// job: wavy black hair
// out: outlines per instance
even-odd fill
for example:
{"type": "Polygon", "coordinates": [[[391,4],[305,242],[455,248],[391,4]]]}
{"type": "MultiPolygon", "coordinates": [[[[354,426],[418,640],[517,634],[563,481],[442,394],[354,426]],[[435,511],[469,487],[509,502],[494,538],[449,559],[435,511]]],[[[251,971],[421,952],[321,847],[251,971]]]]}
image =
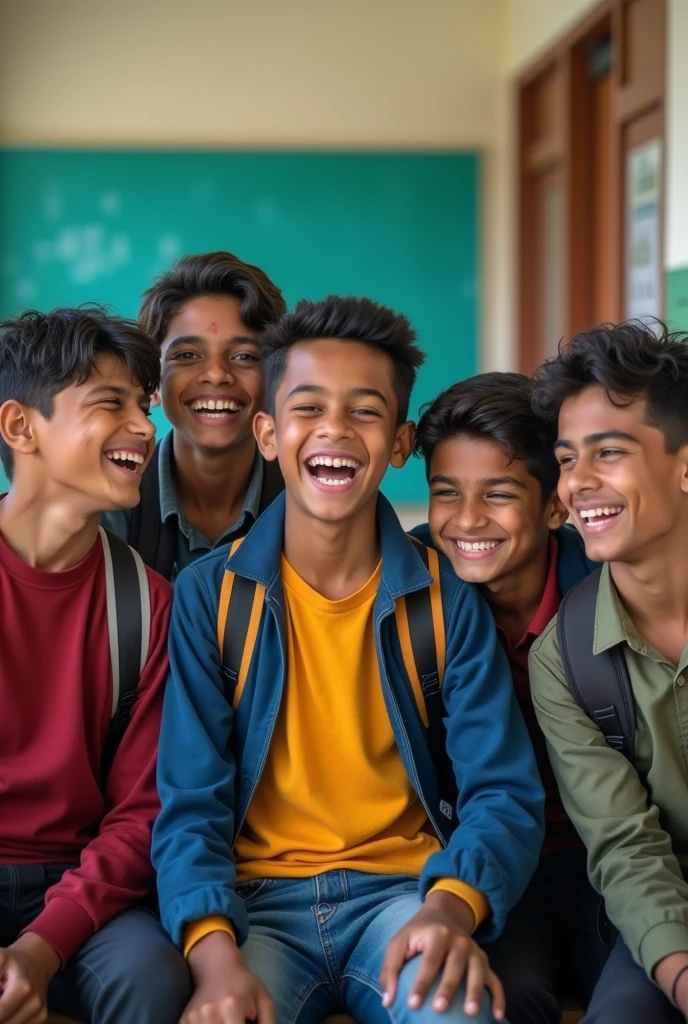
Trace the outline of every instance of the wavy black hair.
{"type": "Polygon", "coordinates": [[[664,432],[666,451],[674,453],[688,441],[688,333],[671,333],[663,322],[658,320],[649,325],[640,321],[630,321],[617,325],[601,325],[579,333],[567,344],[560,345],[558,356],[542,365],[533,377],[533,406],[538,414],[549,421],[556,422],[563,402],[594,385],[601,386],[612,403],[622,407],[642,397],[647,401],[647,422],[664,432]]]}
{"type": "Polygon", "coordinates": [[[398,405],[398,423],[406,422],[412,389],[415,382],[418,368],[423,364],[425,356],[416,344],[416,333],[405,316],[367,298],[330,296],[318,302],[301,300],[292,312],[286,314],[265,330],[261,341],[263,365],[265,377],[265,397],[267,410],[274,414],[275,395],[284,375],[289,351],[295,344],[308,340],[333,339],[357,341],[387,353],[394,366],[394,384],[398,405]]]}
{"type": "MultiPolygon", "coordinates": [[[[132,378],[149,396],[158,388],[160,361],[157,346],[136,322],[109,315],[102,306],[86,306],[77,308],[59,308],[49,312],[27,311],[15,318],[0,322],[0,405],[11,399],[39,411],[44,418],[51,419],[55,395],[70,386],[84,383],[96,367],[96,361],[100,356],[109,355],[125,364],[132,378]]],[[[9,479],[13,476],[13,450],[0,437],[0,460],[9,479]]]]}
{"type": "Polygon", "coordinates": [[[556,428],[534,412],[531,403],[532,379],[519,373],[489,372],[471,377],[450,387],[422,408],[417,430],[414,454],[424,458],[428,478],[433,452],[439,443],[462,434],[476,440],[492,440],[502,447],[509,461],[523,459],[530,474],[540,483],[544,500],[548,499],[556,487],[559,470],[553,451],[556,428]]]}
{"type": "Polygon", "coordinates": [[[208,253],[188,255],[180,259],[170,270],[158,277],[150,288],[144,293],[139,312],[139,322],[160,346],[167,333],[170,321],[187,301],[206,296],[237,298],[240,304],[242,320],[249,329],[259,332],[286,312],[286,306],[282,293],[262,269],[241,260],[225,250],[208,253]]]}

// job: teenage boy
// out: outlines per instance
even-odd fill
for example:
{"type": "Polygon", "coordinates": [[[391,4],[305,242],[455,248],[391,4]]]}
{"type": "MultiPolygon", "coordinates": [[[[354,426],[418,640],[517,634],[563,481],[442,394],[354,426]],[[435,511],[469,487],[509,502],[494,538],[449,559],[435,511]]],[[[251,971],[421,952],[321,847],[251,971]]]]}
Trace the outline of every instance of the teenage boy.
{"type": "Polygon", "coordinates": [[[536,410],[559,426],[555,450],[560,466],[559,496],[584,538],[587,557],[605,563],[588,598],[589,630],[578,629],[572,646],[566,642],[568,672],[580,663],[581,644],[587,669],[585,680],[577,672],[570,683],[563,667],[556,623],[551,624],[530,652],[530,670],[534,702],[566,808],[587,847],[591,881],[604,897],[607,913],[619,933],[588,1010],[586,1024],[661,1024],[688,1020],[688,771],[688,689],[685,685],[688,648],[688,336],[669,336],[662,324],[660,336],[641,323],[630,323],[615,327],[600,327],[580,334],[538,373],[532,394],[536,410]],[[606,679],[610,662],[618,690],[613,700],[589,703],[593,689],[606,679]],[[626,730],[616,728],[625,718],[636,721],[626,730]],[[574,679],[579,700],[572,693],[574,679]]]}
{"type": "Polygon", "coordinates": [[[362,1024],[375,1021],[503,1020],[503,991],[475,939],[496,936],[536,866],[542,835],[542,794],[532,751],[488,610],[475,590],[462,584],[436,554],[408,539],[379,487],[387,466],[402,467],[412,449],[414,430],[407,417],[410,392],[422,357],[407,319],[366,299],[331,297],[319,303],[302,302],[263,336],[267,411],[256,416],[256,436],[265,458],[278,459],[287,489],[231,556],[219,551],[190,566],[179,579],[170,642],[171,672],[164,710],[159,778],[163,807],[153,837],[164,923],[187,954],[196,990],[182,1021],[267,1022],[314,1024],[337,1008],[346,1008],[362,1024]],[[415,597],[425,600],[432,582],[422,556],[431,557],[438,583],[423,623],[436,633],[432,651],[445,665],[442,688],[428,686],[426,701],[405,655],[415,597]],[[437,695],[446,729],[441,738],[452,763],[453,806],[442,794],[433,756],[448,765],[440,746],[431,746],[423,720],[437,695]],[[235,650],[241,668],[222,677],[217,633],[235,650]],[[230,601],[223,628],[217,614],[230,601]]]}
{"type": "Polygon", "coordinates": [[[140,566],[139,587],[148,590],[149,638],[129,722],[110,765],[105,765],[107,737],[111,737],[114,694],[110,595],[106,594],[108,538],[99,533],[99,514],[136,505],[142,470],[152,449],[154,429],[148,418],[149,401],[159,379],[157,348],[135,324],[107,317],[100,310],[64,309],[47,314],[29,312],[0,326],[0,457],[12,487],[0,502],[0,898],[0,1019],[7,1024],[31,1024],[45,1019],[46,1000],[58,1011],[92,1023],[175,1024],[188,995],[186,967],[153,913],[141,906],[151,890],[150,833],[158,807],[155,767],[163,684],[167,670],[166,637],[171,597],[169,584],[140,566]]]}
{"type": "Polygon", "coordinates": [[[171,581],[194,559],[247,533],[256,518],[284,487],[276,465],[266,464],[259,454],[252,429],[253,417],[263,404],[263,382],[258,335],[286,311],[283,296],[263,271],[223,251],[184,257],[144,294],[138,318],[143,330],[157,342],[161,356],[161,383],[159,400],[172,429],[160,442],[142,482],[140,503],[136,508],[103,517],[103,524],[137,549],[146,563],[171,581]]]}
{"type": "Polygon", "coordinates": [[[490,962],[505,988],[509,1024],[558,1024],[561,1016],[556,997],[563,977],[586,1007],[609,952],[598,935],[599,897],[588,881],[584,846],[564,810],[532,704],[528,671],[528,650],[556,613],[562,596],[597,566],[585,557],[582,539],[573,527],[563,525],[567,515],[556,494],[559,469],[553,452],[554,428],[531,410],[531,379],[518,373],[482,373],[451,387],[425,409],[418,425],[416,449],[425,459],[430,491],[429,524],[412,532],[447,555],[460,579],[477,585],[489,605],[510,664],[517,699],[529,729],[545,790],[545,838],[539,865],[522,899],[510,913],[502,936],[487,948],[490,962]]]}

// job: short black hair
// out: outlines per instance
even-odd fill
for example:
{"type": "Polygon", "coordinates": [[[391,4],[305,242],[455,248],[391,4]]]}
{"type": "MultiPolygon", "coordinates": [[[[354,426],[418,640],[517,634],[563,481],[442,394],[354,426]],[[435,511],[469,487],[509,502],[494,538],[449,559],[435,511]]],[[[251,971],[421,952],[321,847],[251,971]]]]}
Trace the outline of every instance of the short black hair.
{"type": "Polygon", "coordinates": [[[688,333],[671,333],[663,322],[656,320],[651,325],[638,321],[630,321],[617,325],[605,324],[579,333],[567,344],[561,344],[558,356],[542,365],[534,376],[533,405],[539,415],[556,423],[563,402],[594,385],[601,386],[612,403],[622,407],[644,397],[647,403],[647,422],[664,433],[666,451],[675,454],[688,440],[688,333]]]}
{"type": "Polygon", "coordinates": [[[416,333],[405,316],[367,298],[330,296],[321,301],[301,300],[291,313],[287,313],[265,330],[261,341],[265,379],[265,398],[267,410],[274,414],[275,395],[284,376],[289,349],[300,342],[330,339],[357,341],[386,353],[394,365],[394,386],[399,408],[398,423],[403,423],[407,419],[410,398],[418,370],[425,360],[424,354],[416,344],[416,333]]]}
{"type": "Polygon", "coordinates": [[[206,296],[237,298],[240,304],[242,320],[249,329],[259,332],[286,312],[286,305],[280,290],[260,268],[244,262],[234,255],[224,250],[211,253],[188,255],[180,259],[170,270],[158,277],[150,288],[144,293],[139,312],[139,322],[160,347],[167,333],[170,321],[187,301],[206,296]]]}
{"type": "Polygon", "coordinates": [[[471,377],[450,387],[422,408],[418,425],[414,453],[425,458],[428,479],[433,452],[439,443],[454,437],[464,435],[477,440],[493,441],[502,447],[509,461],[523,459],[530,474],[540,483],[544,500],[548,499],[557,486],[559,469],[553,450],[557,429],[534,412],[531,403],[532,379],[519,373],[488,372],[471,377]]]}
{"type": "MultiPolygon", "coordinates": [[[[0,405],[11,399],[38,411],[47,420],[52,416],[54,396],[71,385],[83,384],[94,370],[98,356],[109,355],[125,364],[132,378],[149,396],[158,388],[160,361],[157,346],[136,322],[108,315],[104,308],[97,306],[74,308],[59,308],[47,313],[29,310],[14,318],[0,322],[0,405]]],[[[7,477],[12,479],[13,451],[0,437],[0,458],[7,477]]]]}

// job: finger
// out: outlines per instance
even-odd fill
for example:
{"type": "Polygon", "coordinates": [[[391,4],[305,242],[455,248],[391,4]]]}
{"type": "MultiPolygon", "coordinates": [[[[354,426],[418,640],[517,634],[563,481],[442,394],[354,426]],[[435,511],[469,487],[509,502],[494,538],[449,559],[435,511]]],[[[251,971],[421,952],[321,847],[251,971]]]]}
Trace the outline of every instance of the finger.
{"type": "Polygon", "coordinates": [[[443,966],[447,952],[447,947],[445,941],[436,939],[429,943],[422,955],[414,983],[407,1001],[408,1005],[411,1009],[417,1009],[422,1006],[429,990],[443,966]]]}
{"type": "Polygon", "coordinates": [[[267,992],[262,992],[257,999],[257,1015],[256,1017],[258,1024],[277,1024],[274,1002],[270,997],[267,992]]]}
{"type": "Polygon", "coordinates": [[[5,972],[3,993],[0,997],[0,1021],[7,1024],[29,998],[32,994],[31,986],[24,976],[20,973],[15,963],[11,961],[5,972]]]}
{"type": "Polygon", "coordinates": [[[466,970],[466,950],[462,947],[453,947],[449,952],[446,958],[441,980],[433,1000],[433,1009],[441,1013],[446,1012],[450,1006],[466,970]]]}
{"type": "Polygon", "coordinates": [[[213,1024],[217,1021],[217,1024],[245,1024],[246,1019],[252,1019],[255,1015],[255,1006],[252,999],[240,997],[228,996],[223,999],[219,1005],[217,1016],[211,1018],[213,1024]]]}
{"type": "Polygon", "coordinates": [[[469,1016],[477,1016],[482,1002],[485,985],[487,967],[484,957],[476,950],[468,959],[466,975],[466,993],[464,1003],[464,1012],[469,1016]]]}
{"type": "Polygon", "coordinates": [[[506,1011],[506,998],[503,986],[497,975],[490,969],[487,970],[485,981],[485,985],[491,993],[492,1005],[492,1015],[497,1021],[504,1020],[506,1011]]]}
{"type": "Polygon", "coordinates": [[[41,1000],[34,992],[9,1018],[3,1019],[3,1024],[37,1024],[47,1019],[47,1013],[41,1000]]]}
{"type": "Polygon", "coordinates": [[[399,933],[395,938],[391,940],[387,947],[379,978],[383,994],[382,1006],[387,1008],[392,1005],[396,996],[399,973],[407,959],[408,947],[406,933],[399,933]]]}

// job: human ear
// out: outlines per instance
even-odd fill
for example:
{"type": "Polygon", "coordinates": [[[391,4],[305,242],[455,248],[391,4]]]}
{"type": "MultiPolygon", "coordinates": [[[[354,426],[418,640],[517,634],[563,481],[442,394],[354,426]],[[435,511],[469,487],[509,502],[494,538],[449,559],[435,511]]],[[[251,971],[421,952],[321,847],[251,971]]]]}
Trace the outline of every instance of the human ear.
{"type": "Polygon", "coordinates": [[[395,438],[394,446],[390,462],[391,466],[398,469],[403,468],[412,452],[416,433],[415,424],[411,421],[407,421],[397,428],[395,438]]]}

